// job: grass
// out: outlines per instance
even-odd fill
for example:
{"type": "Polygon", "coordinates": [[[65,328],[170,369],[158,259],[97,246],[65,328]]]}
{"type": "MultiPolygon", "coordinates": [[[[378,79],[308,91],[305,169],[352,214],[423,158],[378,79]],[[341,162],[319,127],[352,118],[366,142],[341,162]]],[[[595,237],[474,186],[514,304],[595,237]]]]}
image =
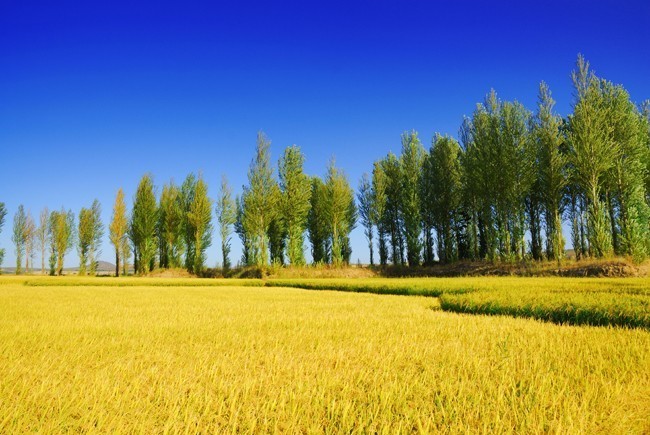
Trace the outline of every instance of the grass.
{"type": "MultiPolygon", "coordinates": [[[[27,286],[3,277],[0,283],[0,433],[51,432],[308,432],[403,433],[407,432],[612,433],[642,433],[650,431],[647,415],[650,408],[650,332],[642,329],[574,327],[501,316],[468,316],[438,310],[437,298],[388,296],[281,288],[229,287],[145,287],[27,286]]],[[[442,290],[466,287],[464,282],[441,285],[442,290]]]]}

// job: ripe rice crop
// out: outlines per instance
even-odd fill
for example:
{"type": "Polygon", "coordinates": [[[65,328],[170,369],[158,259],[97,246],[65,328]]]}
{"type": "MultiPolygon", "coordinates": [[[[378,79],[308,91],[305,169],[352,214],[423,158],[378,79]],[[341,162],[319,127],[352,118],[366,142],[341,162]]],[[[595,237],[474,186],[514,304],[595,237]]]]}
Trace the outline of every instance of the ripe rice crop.
{"type": "MultiPolygon", "coordinates": [[[[251,287],[153,287],[26,286],[3,279],[0,283],[0,433],[50,432],[257,432],[357,432],[404,433],[409,432],[558,433],[642,433],[650,431],[648,412],[650,408],[650,330],[564,326],[502,316],[473,316],[442,311],[434,298],[251,287]]],[[[446,287],[463,289],[468,283],[464,281],[446,287]]]]}

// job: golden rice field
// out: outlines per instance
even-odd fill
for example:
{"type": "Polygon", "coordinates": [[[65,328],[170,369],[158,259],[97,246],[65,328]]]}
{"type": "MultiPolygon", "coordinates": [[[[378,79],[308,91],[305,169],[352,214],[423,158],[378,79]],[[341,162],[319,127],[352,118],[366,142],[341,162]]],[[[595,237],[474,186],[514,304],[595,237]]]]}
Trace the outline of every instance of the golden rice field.
{"type": "MultiPolygon", "coordinates": [[[[0,433],[55,432],[324,433],[432,433],[648,433],[650,429],[650,332],[647,328],[572,326],[515,317],[462,314],[440,310],[440,298],[270,287],[257,281],[182,280],[131,278],[133,285],[123,285],[110,278],[17,278],[0,276],[0,433]]],[[[590,280],[567,282],[546,278],[524,281],[476,278],[461,280],[421,280],[419,289],[442,286],[442,298],[514,292],[523,285],[532,285],[531,295],[542,292],[564,294],[573,287],[577,293],[647,296],[648,280],[590,280]],[[470,287],[472,292],[452,292],[470,287]]],[[[403,285],[398,279],[372,285],[403,285]]]]}

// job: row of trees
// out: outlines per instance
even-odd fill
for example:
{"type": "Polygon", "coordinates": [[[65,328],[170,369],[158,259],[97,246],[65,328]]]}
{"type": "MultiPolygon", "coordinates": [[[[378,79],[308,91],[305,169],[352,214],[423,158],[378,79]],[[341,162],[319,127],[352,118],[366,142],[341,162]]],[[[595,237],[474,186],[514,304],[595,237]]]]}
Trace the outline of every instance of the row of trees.
{"type": "MultiPolygon", "coordinates": [[[[359,215],[368,243],[371,264],[375,263],[374,251],[377,244],[380,264],[414,265],[452,262],[459,259],[518,260],[526,257],[559,261],[564,255],[563,223],[571,224],[571,242],[577,258],[624,255],[641,260],[650,256],[650,102],[637,108],[625,89],[595,75],[580,55],[572,77],[575,90],[572,113],[564,119],[554,111],[555,103],[545,82],[540,84],[537,108],[534,114],[517,102],[501,101],[492,90],[460,127],[460,142],[448,136],[436,135],[428,152],[415,131],[403,133],[400,156],[391,153],[374,163],[371,174],[363,174],[356,197],[344,174],[331,161],[323,178],[304,174],[304,156],[297,146],[286,147],[275,170],[270,157],[270,143],[263,133],[258,133],[256,151],[248,172],[248,183],[235,198],[224,176],[216,201],[209,198],[208,187],[201,175],[190,174],[179,187],[172,182],[164,185],[159,197],[150,174],[141,178],[129,214],[121,188],[117,193],[108,236],[116,252],[116,274],[125,273],[132,254],[135,273],[146,273],[155,268],[185,268],[196,275],[204,272],[207,248],[211,246],[212,214],[214,209],[220,237],[223,269],[229,270],[232,230],[242,239],[242,265],[305,264],[305,235],[309,241],[313,262],[340,265],[351,261],[350,235],[359,215]]],[[[50,273],[61,273],[64,256],[76,242],[80,260],[80,274],[95,274],[103,231],[100,203],[96,200],[88,209],[82,208],[76,228],[72,211],[42,211],[38,227],[21,204],[14,218],[13,241],[16,247],[17,273],[32,268],[36,250],[41,249],[41,270],[45,269],[46,250],[49,246],[50,273]]],[[[0,231],[4,223],[7,208],[0,202],[0,231]]]]}
{"type": "Polygon", "coordinates": [[[596,76],[581,56],[572,77],[575,89],[574,112],[564,119],[555,113],[550,91],[545,83],[540,84],[537,111],[533,114],[517,102],[501,101],[492,90],[469,118],[465,118],[460,130],[460,143],[449,137],[436,135],[427,153],[414,131],[402,135],[402,151],[399,157],[392,154],[374,163],[372,174],[362,177],[358,194],[361,216],[373,263],[374,234],[376,230],[380,264],[416,265],[434,263],[434,249],[441,263],[462,259],[516,260],[524,258],[560,260],[564,254],[563,221],[568,220],[572,228],[571,239],[577,258],[609,256],[613,253],[644,259],[650,254],[650,104],[637,108],[624,88],[596,76]]]}

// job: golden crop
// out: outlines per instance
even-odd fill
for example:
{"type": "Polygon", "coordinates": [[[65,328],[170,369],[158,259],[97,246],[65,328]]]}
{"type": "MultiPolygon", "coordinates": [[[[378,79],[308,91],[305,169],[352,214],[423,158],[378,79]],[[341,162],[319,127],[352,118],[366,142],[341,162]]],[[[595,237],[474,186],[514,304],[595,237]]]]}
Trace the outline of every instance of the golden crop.
{"type": "Polygon", "coordinates": [[[441,311],[436,298],[315,291],[285,288],[238,287],[76,286],[70,277],[65,286],[24,286],[19,279],[0,278],[0,433],[51,432],[280,432],[383,432],[471,432],[642,433],[650,430],[650,332],[644,329],[555,325],[526,319],[458,314],[441,311]]]}

